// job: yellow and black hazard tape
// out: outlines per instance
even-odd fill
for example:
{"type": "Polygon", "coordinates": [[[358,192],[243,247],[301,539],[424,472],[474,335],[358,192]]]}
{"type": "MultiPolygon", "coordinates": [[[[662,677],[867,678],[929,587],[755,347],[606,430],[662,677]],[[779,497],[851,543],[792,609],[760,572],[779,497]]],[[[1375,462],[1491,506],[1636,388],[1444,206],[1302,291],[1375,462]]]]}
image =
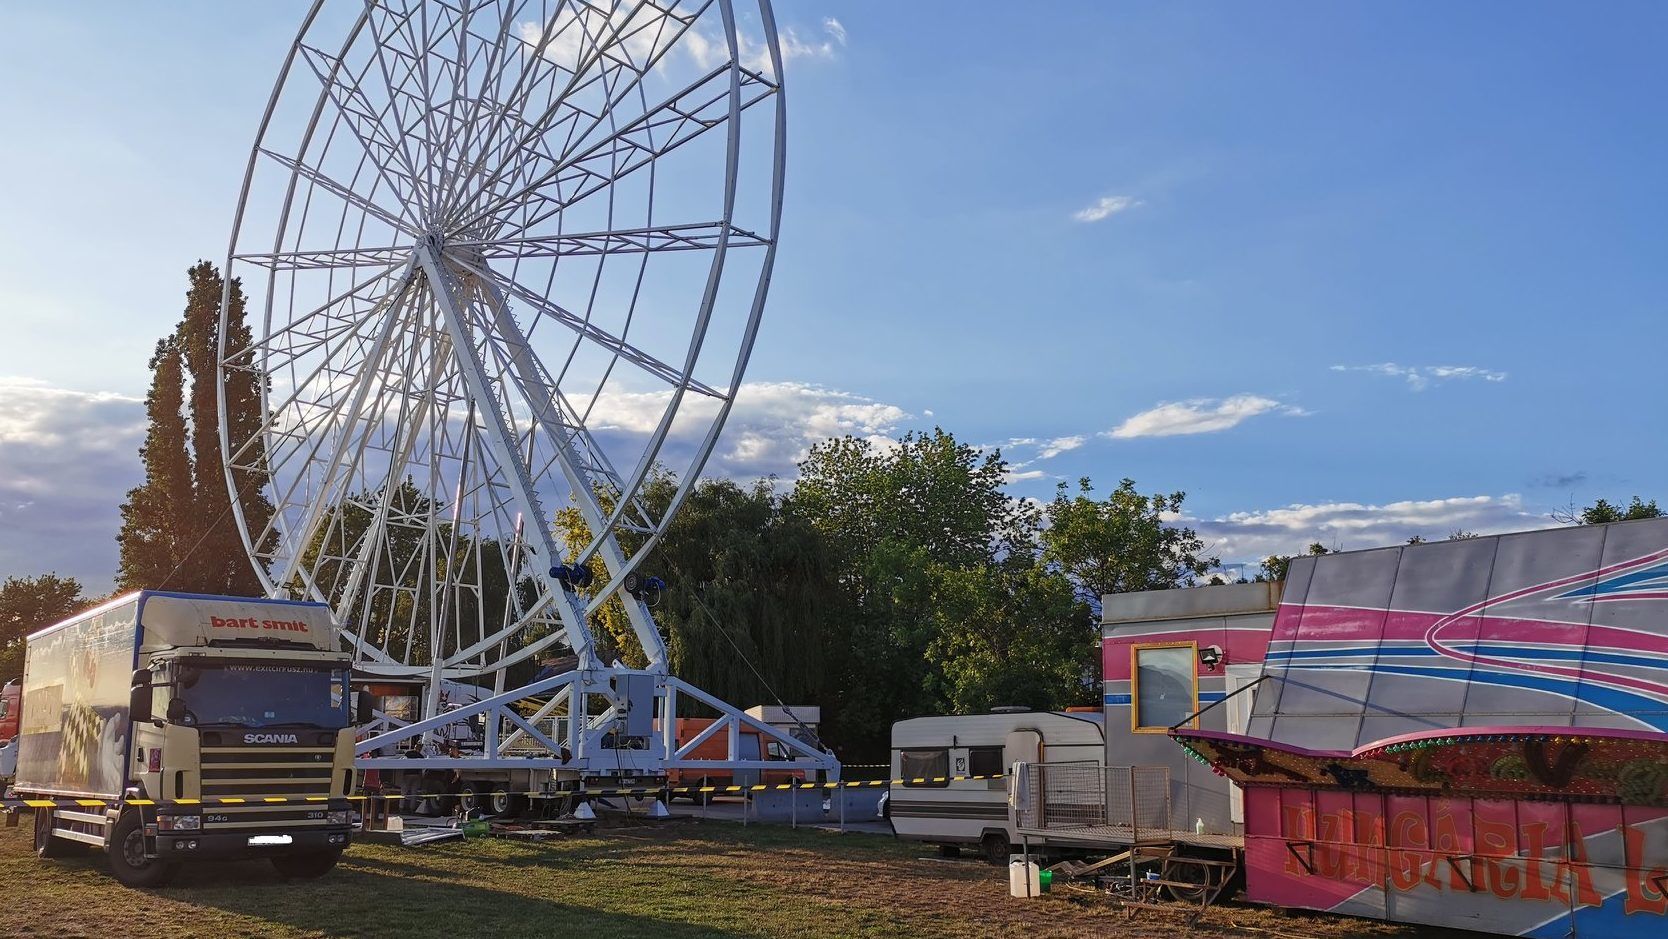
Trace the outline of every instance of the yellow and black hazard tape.
{"type": "MultiPolygon", "coordinates": [[[[336,800],[360,802],[438,799],[457,799],[467,795],[477,797],[518,796],[534,799],[563,798],[573,796],[622,796],[640,798],[664,795],[731,794],[786,790],[815,790],[820,791],[900,785],[919,786],[1002,779],[1006,774],[989,774],[889,779],[742,785],[608,788],[588,788],[580,790],[473,793],[421,793],[408,796],[400,793],[361,794],[349,796],[273,796],[184,798],[162,801],[146,799],[125,799],[120,804],[132,806],[158,806],[249,805],[297,803],[323,803],[336,800]]],[[[11,798],[0,801],[6,811],[45,808],[103,808],[119,804],[111,800],[88,798],[33,799],[11,798]]]]}

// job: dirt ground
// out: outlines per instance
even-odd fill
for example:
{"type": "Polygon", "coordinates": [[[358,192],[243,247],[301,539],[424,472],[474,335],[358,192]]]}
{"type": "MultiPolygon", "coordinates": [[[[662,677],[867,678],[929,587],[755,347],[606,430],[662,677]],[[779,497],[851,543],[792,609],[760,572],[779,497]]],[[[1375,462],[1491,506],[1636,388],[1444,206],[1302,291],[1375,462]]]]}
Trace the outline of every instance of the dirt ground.
{"type": "Polygon", "coordinates": [[[1008,897],[1005,870],[970,861],[944,861],[880,836],[689,821],[528,843],[487,838],[415,848],[356,844],[333,873],[313,883],[283,883],[264,861],[225,863],[186,868],[170,889],[134,892],[115,883],[98,855],[59,861],[36,860],[26,824],[0,831],[0,871],[10,895],[0,910],[0,933],[9,936],[307,936],[543,936],[563,934],[597,937],[1004,937],[1127,937],[1131,939],[1171,939],[1180,933],[1203,937],[1460,939],[1479,935],[1229,904],[1215,907],[1191,930],[1181,910],[1142,911],[1132,921],[1091,893],[1059,890],[1035,901],[1008,897]]]}

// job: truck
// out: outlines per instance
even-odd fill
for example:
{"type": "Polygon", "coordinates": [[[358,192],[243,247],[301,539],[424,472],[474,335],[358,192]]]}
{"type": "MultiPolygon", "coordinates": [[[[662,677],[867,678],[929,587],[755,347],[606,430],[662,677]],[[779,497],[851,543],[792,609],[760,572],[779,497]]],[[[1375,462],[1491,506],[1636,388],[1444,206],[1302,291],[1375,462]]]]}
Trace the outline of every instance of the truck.
{"type": "Polygon", "coordinates": [[[70,855],[91,846],[107,853],[115,878],[131,887],[157,887],[171,880],[183,862],[267,857],[285,879],[309,879],[328,873],[352,839],[353,735],[349,713],[351,657],[339,650],[332,615],[323,604],[139,590],[32,634],[26,640],[14,789],[17,797],[34,801],[34,848],[41,859],[70,855]]]}
{"type": "MultiPolygon", "coordinates": [[[[757,730],[744,727],[739,730],[741,758],[745,759],[783,761],[783,769],[747,770],[716,769],[694,770],[671,769],[667,771],[667,785],[672,788],[690,787],[696,790],[687,794],[689,799],[697,805],[709,804],[716,793],[700,792],[699,788],[782,784],[802,782],[808,777],[804,769],[793,769],[793,757],[786,746],[774,740],[765,741],[757,730]]],[[[692,759],[723,760],[728,752],[728,741],[720,733],[700,742],[687,756],[692,759]]],[[[676,741],[680,748],[694,740],[714,722],[715,718],[677,718],[676,741]]]]}

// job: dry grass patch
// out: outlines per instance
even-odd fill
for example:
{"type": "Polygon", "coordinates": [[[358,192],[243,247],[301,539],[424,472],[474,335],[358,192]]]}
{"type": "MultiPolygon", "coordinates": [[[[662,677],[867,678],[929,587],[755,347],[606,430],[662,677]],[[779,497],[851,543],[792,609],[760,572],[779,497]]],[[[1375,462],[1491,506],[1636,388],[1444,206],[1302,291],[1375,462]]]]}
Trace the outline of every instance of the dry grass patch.
{"type": "MultiPolygon", "coordinates": [[[[730,937],[1117,937],[1167,939],[1187,931],[1179,914],[1149,912],[1130,922],[1098,900],[1061,892],[1033,901],[1008,898],[1005,871],[975,863],[944,863],[920,858],[921,849],[876,836],[694,822],[653,828],[636,828],[538,844],[482,839],[410,849],[369,844],[354,846],[334,873],[313,883],[283,884],[264,861],[189,867],[169,890],[125,890],[111,879],[100,856],[42,863],[31,855],[27,826],[0,831],[0,872],[11,893],[0,912],[0,935],[69,936],[97,939],[131,935],[289,937],[435,937],[584,935],[586,939],[730,937]]],[[[1226,905],[1211,912],[1192,934],[1205,937],[1432,937],[1475,935],[1226,905]]]]}

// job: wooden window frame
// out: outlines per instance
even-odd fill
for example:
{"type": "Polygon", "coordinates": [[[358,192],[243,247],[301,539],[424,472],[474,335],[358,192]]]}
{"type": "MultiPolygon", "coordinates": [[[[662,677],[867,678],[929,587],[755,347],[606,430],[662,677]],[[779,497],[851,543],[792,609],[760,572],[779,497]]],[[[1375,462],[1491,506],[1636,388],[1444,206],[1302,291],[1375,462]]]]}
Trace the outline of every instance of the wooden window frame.
{"type": "Polygon", "coordinates": [[[1199,705],[1198,644],[1196,640],[1186,640],[1131,644],[1130,649],[1130,679],[1131,683],[1130,716],[1131,732],[1138,734],[1167,734],[1171,729],[1170,725],[1156,726],[1142,726],[1140,722],[1139,669],[1139,655],[1142,650],[1173,648],[1187,648],[1191,649],[1192,707],[1189,713],[1194,716],[1188,726],[1197,730],[1199,705]]]}

